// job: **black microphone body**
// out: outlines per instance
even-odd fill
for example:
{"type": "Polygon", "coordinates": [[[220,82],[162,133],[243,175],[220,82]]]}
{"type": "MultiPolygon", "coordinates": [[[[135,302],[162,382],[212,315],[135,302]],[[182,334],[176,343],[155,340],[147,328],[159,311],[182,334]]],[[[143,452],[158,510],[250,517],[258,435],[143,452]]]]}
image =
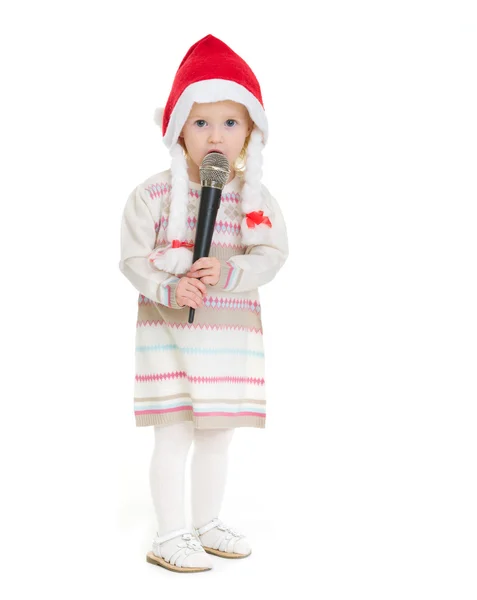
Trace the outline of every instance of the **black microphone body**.
{"type": "MultiPolygon", "coordinates": [[[[193,256],[193,263],[201,258],[209,255],[210,248],[214,230],[218,210],[220,206],[222,190],[214,187],[203,186],[201,190],[200,202],[193,256]]],[[[191,307],[189,311],[189,317],[188,322],[192,323],[194,319],[195,309],[191,307]]]]}
{"type": "Polygon", "coordinates": [[[215,226],[216,218],[220,205],[222,190],[217,188],[209,187],[202,187],[201,191],[199,212],[198,216],[196,240],[194,245],[193,262],[204,256],[208,256],[215,226]]]}
{"type": "MultiPolygon", "coordinates": [[[[226,183],[230,173],[230,166],[226,157],[223,153],[215,151],[211,151],[203,159],[199,169],[201,182],[201,192],[199,210],[193,256],[193,262],[196,262],[198,259],[209,255],[210,247],[215,227],[215,222],[220,205],[222,190],[226,183]]],[[[188,323],[192,323],[194,319],[195,309],[191,307],[189,313],[188,323]]]]}

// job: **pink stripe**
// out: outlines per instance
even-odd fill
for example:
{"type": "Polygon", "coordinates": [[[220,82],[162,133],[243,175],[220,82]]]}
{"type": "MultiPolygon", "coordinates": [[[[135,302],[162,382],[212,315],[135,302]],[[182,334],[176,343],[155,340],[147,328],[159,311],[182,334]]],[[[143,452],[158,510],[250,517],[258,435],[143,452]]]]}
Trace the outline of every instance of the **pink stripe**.
{"type": "Polygon", "coordinates": [[[249,383],[259,385],[264,385],[265,383],[264,378],[243,377],[235,376],[208,377],[206,376],[187,376],[187,378],[190,382],[197,383],[218,383],[222,382],[241,383],[249,383]]]}
{"type": "Polygon", "coordinates": [[[171,290],[170,285],[167,285],[168,301],[168,305],[170,308],[171,304],[171,290]]]}
{"type": "Polygon", "coordinates": [[[176,371],[174,372],[166,372],[162,373],[146,374],[142,375],[136,374],[136,381],[155,381],[159,380],[183,378],[187,377],[187,373],[183,371],[176,371]]]}
{"type": "Polygon", "coordinates": [[[186,410],[192,410],[192,406],[186,405],[187,406],[182,406],[173,408],[165,409],[156,409],[142,410],[144,411],[139,410],[135,410],[135,414],[157,414],[174,412],[186,410]]]}
{"type": "Polygon", "coordinates": [[[231,275],[233,270],[233,266],[228,262],[225,263],[229,266],[229,270],[227,278],[225,285],[225,288],[227,288],[231,275]]]}

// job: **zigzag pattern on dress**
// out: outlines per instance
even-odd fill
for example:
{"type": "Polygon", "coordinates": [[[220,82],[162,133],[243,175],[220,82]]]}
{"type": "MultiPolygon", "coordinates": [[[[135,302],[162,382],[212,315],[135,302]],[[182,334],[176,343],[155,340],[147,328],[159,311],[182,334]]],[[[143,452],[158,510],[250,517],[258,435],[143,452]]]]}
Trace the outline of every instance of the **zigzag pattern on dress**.
{"type": "Polygon", "coordinates": [[[221,298],[206,296],[204,299],[203,307],[207,308],[216,309],[248,310],[253,312],[260,313],[261,309],[260,303],[248,299],[232,298],[221,298]]]}
{"type": "Polygon", "coordinates": [[[171,372],[155,374],[147,375],[136,375],[136,381],[140,381],[144,382],[149,381],[165,380],[172,379],[179,379],[187,377],[187,373],[183,371],[177,371],[175,372],[171,372]]]}
{"type": "MultiPolygon", "coordinates": [[[[261,306],[259,302],[241,298],[221,298],[209,296],[205,296],[203,307],[215,309],[247,310],[258,313],[261,311],[261,306]]],[[[157,304],[158,303],[140,294],[138,300],[138,304],[149,305],[157,304]]]]}
{"type": "Polygon", "coordinates": [[[194,376],[188,376],[186,372],[182,371],[175,371],[177,372],[156,373],[144,375],[136,375],[136,381],[144,382],[148,382],[162,380],[186,378],[193,383],[207,384],[212,383],[221,383],[225,382],[230,383],[249,383],[255,385],[264,385],[265,381],[264,378],[229,376],[216,377],[194,376]]]}
{"type": "Polygon", "coordinates": [[[219,325],[215,324],[213,325],[209,324],[169,323],[162,320],[138,320],[136,324],[137,327],[155,326],[166,326],[179,329],[195,329],[218,330],[229,330],[227,329],[246,331],[263,334],[263,330],[258,328],[235,325],[229,325],[223,324],[219,325]]]}
{"type": "Polygon", "coordinates": [[[241,231],[241,225],[238,223],[229,222],[221,220],[215,223],[215,231],[222,232],[235,235],[239,235],[241,231]]]}
{"type": "Polygon", "coordinates": [[[187,223],[186,227],[189,229],[194,230],[196,227],[198,219],[195,217],[188,217],[187,219],[187,223]]]}
{"type": "MultiPolygon", "coordinates": [[[[167,246],[168,244],[168,243],[166,239],[160,239],[162,240],[157,240],[156,244],[156,248],[162,246],[162,245],[167,246]]],[[[194,244],[194,240],[191,238],[187,239],[182,240],[185,241],[189,243],[194,244]]],[[[212,243],[211,245],[213,245],[212,243]]]]}
{"type": "Polygon", "coordinates": [[[188,376],[188,380],[194,383],[219,383],[223,382],[232,383],[249,383],[255,385],[264,385],[266,381],[262,378],[245,377],[229,376],[218,377],[188,376]]]}
{"type": "Polygon", "coordinates": [[[231,248],[243,251],[247,246],[243,244],[232,244],[224,242],[213,242],[212,241],[211,246],[225,248],[231,248]]]}
{"type": "Polygon", "coordinates": [[[237,204],[241,201],[241,197],[239,193],[233,192],[228,193],[222,194],[221,199],[222,202],[232,202],[237,204]]]}
{"type": "Polygon", "coordinates": [[[152,184],[145,188],[145,191],[147,191],[151,199],[157,198],[169,193],[172,188],[170,184],[166,183],[158,183],[156,184],[152,184]]]}
{"type": "MultiPolygon", "coordinates": [[[[221,232],[233,235],[238,235],[241,231],[241,224],[225,221],[220,220],[215,222],[215,230],[219,233],[221,232]]],[[[196,228],[198,219],[195,217],[187,217],[187,229],[193,230],[196,228]]],[[[168,229],[169,218],[163,215],[160,220],[160,228],[164,231],[168,229]]]]}
{"type": "MultiPolygon", "coordinates": [[[[241,197],[239,193],[234,192],[230,192],[221,195],[221,202],[231,202],[237,204],[241,201],[241,197]]],[[[197,199],[200,197],[200,191],[190,188],[189,187],[189,191],[188,195],[197,199]]],[[[171,189],[169,185],[169,190],[171,189]]]]}

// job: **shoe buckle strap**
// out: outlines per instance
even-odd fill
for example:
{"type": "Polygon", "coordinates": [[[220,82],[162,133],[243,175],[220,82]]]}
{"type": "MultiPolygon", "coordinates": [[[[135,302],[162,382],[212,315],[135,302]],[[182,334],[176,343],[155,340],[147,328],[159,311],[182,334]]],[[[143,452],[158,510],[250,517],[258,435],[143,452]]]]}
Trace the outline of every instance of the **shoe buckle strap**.
{"type": "Polygon", "coordinates": [[[168,533],[163,535],[164,536],[159,536],[157,535],[156,539],[153,541],[157,544],[161,544],[167,542],[167,541],[176,537],[183,534],[188,533],[190,534],[190,531],[185,528],[183,528],[168,533]]]}
{"type": "Polygon", "coordinates": [[[199,528],[196,528],[195,530],[199,536],[204,534],[208,531],[220,525],[221,521],[217,518],[213,518],[210,522],[199,528]]]}
{"type": "Polygon", "coordinates": [[[223,523],[220,519],[214,518],[208,523],[202,527],[195,530],[199,536],[204,534],[208,531],[216,527],[220,530],[229,533],[233,536],[239,538],[245,537],[244,534],[241,534],[232,528],[223,523]]]}

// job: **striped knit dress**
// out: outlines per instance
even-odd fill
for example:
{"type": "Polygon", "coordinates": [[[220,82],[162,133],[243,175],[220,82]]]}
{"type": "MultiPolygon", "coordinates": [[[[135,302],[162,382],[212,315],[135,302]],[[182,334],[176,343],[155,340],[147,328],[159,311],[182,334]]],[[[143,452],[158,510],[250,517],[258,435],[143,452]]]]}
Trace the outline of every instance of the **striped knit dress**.
{"type": "MultiPolygon", "coordinates": [[[[220,281],[214,286],[208,285],[203,305],[195,310],[194,323],[188,324],[189,306],[179,307],[174,297],[179,277],[156,269],[147,258],[154,249],[166,246],[171,186],[169,169],[151,177],[133,190],[126,203],[121,223],[121,253],[120,270],[139,292],[136,332],[134,400],[136,426],[165,425],[191,420],[196,428],[266,427],[266,395],[263,332],[258,287],[272,280],[288,256],[287,234],[282,214],[276,201],[262,184],[262,191],[273,225],[270,231],[272,243],[247,247],[242,244],[240,224],[244,216],[241,207],[242,177],[238,174],[224,187],[209,254],[218,258],[221,265],[220,281]]],[[[189,181],[189,198],[187,222],[188,242],[194,243],[200,198],[201,184],[189,181]]]]}

